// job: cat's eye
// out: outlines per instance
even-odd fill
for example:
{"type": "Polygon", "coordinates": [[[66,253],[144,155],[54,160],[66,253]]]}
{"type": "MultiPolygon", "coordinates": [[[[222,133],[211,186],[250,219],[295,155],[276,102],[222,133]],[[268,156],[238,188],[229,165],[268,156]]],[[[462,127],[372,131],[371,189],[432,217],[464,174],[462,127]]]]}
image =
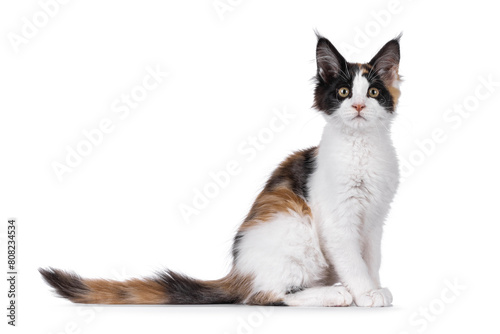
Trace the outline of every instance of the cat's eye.
{"type": "Polygon", "coordinates": [[[379,94],[379,90],[375,88],[370,88],[368,94],[369,92],[369,96],[373,98],[376,98],[379,94]]]}
{"type": "Polygon", "coordinates": [[[338,94],[339,96],[344,98],[348,96],[349,94],[349,89],[347,87],[343,87],[339,89],[338,90],[338,94]]]}

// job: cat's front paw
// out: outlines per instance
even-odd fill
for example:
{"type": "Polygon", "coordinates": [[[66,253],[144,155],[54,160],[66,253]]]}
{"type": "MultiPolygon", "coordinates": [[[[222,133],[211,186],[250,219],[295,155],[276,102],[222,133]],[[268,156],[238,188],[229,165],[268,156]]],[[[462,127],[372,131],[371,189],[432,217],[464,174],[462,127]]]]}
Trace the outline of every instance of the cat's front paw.
{"type": "Polygon", "coordinates": [[[382,288],[378,289],[374,289],[362,294],[355,297],[355,304],[360,307],[377,307],[390,306],[392,302],[393,298],[391,292],[386,288],[382,288]]]}

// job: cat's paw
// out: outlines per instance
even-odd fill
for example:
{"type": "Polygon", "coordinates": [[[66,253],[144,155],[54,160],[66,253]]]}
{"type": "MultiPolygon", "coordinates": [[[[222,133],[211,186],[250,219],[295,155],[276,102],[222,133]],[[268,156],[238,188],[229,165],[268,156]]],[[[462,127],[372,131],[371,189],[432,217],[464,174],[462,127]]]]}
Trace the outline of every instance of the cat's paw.
{"type": "Polygon", "coordinates": [[[329,292],[324,299],[323,306],[330,307],[345,306],[349,306],[352,304],[353,300],[352,296],[347,289],[343,286],[333,286],[329,292]]]}
{"type": "Polygon", "coordinates": [[[377,307],[390,306],[392,302],[393,298],[391,292],[386,288],[376,289],[372,290],[360,295],[355,298],[355,304],[360,307],[377,307]]]}

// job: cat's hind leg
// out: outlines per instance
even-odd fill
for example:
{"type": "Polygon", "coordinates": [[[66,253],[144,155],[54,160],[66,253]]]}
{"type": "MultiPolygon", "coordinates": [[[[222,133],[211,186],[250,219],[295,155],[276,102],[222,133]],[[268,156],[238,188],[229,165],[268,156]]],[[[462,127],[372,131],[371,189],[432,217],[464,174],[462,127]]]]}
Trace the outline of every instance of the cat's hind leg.
{"type": "Polygon", "coordinates": [[[273,212],[268,215],[261,215],[243,225],[235,239],[233,250],[234,260],[234,270],[240,275],[251,278],[251,290],[244,300],[244,304],[263,305],[276,305],[287,304],[285,300],[291,291],[309,288],[320,285],[329,270],[329,266],[322,252],[317,234],[309,213],[297,209],[293,210],[287,210],[279,212],[273,212]]]}
{"type": "Polygon", "coordinates": [[[308,288],[294,293],[288,294],[283,298],[283,303],[289,306],[321,307],[351,306],[353,300],[351,295],[343,285],[334,285],[332,286],[323,286],[308,288]]]}
{"type": "Polygon", "coordinates": [[[282,295],[271,292],[260,292],[256,293],[249,298],[246,303],[253,305],[276,306],[287,306],[310,307],[339,307],[350,306],[354,300],[351,295],[343,285],[335,285],[333,286],[322,286],[306,288],[302,290],[282,295]]]}

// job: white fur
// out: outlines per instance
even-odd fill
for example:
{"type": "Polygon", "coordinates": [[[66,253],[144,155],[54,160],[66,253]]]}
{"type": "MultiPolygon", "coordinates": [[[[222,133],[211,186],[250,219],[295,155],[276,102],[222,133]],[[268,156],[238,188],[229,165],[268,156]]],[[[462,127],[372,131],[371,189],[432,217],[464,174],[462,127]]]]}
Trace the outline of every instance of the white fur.
{"type": "Polygon", "coordinates": [[[315,218],[314,223],[318,225],[326,256],[332,263],[343,285],[347,287],[358,306],[380,306],[389,305],[392,299],[387,296],[380,304],[377,290],[381,288],[378,272],[380,265],[380,245],[382,234],[383,223],[397,188],[399,177],[397,157],[391,141],[389,129],[393,115],[380,106],[375,100],[366,96],[369,86],[367,79],[359,73],[353,84],[353,96],[343,101],[339,109],[328,117],[319,148],[316,170],[311,179],[311,198],[310,203],[315,218]],[[358,113],[351,105],[360,103],[367,105],[360,113],[365,118],[354,118],[358,113]]]}
{"type": "Polygon", "coordinates": [[[310,288],[291,294],[285,296],[284,300],[287,305],[292,306],[348,306],[352,304],[352,297],[345,287],[340,285],[335,285],[333,286],[323,286],[310,288]]]}
{"type": "Polygon", "coordinates": [[[301,216],[294,212],[278,214],[270,221],[261,223],[246,231],[239,245],[239,255],[237,259],[237,267],[241,273],[254,275],[253,288],[254,292],[265,291],[272,292],[278,296],[284,296],[288,287],[295,287],[312,286],[321,279],[327,265],[326,261],[321,251],[318,236],[314,226],[309,218],[301,216]]]}
{"type": "Polygon", "coordinates": [[[270,222],[263,222],[246,231],[239,246],[239,254],[235,267],[242,273],[255,275],[254,291],[269,291],[283,297],[288,305],[319,306],[338,306],[352,303],[351,294],[357,306],[387,306],[393,301],[389,290],[381,288],[378,271],[380,266],[380,247],[383,223],[398,185],[398,165],[389,130],[393,115],[380,106],[374,99],[367,97],[369,82],[360,74],[353,80],[352,97],[344,100],[339,109],[325,117],[327,121],[319,147],[316,169],[309,180],[310,196],[308,203],[312,210],[313,221],[296,213],[279,214],[270,222]],[[331,263],[343,286],[318,287],[327,266],[327,260],[331,263]],[[312,288],[286,296],[286,289],[293,286],[312,288]],[[358,113],[352,104],[365,104],[360,117],[356,118],[358,113]]]}

